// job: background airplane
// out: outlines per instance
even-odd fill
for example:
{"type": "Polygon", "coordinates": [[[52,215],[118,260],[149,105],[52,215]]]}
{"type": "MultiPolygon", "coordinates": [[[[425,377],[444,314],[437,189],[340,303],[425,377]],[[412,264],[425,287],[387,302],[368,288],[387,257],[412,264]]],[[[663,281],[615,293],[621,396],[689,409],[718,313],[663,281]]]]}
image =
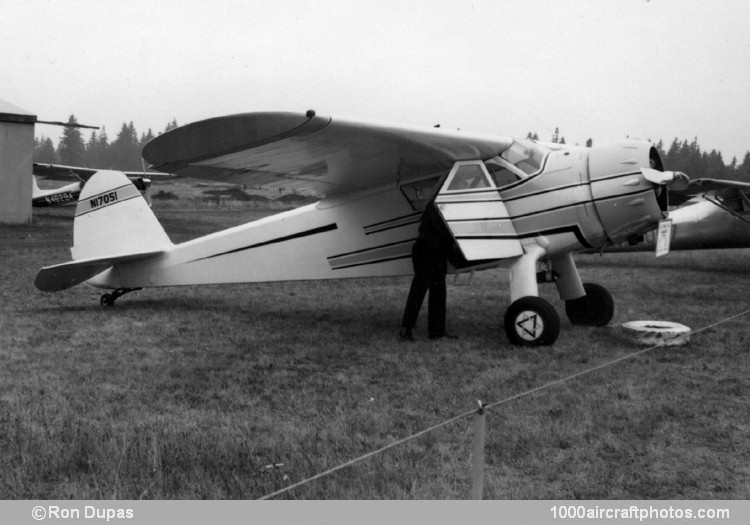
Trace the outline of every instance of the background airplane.
{"type": "MultiPolygon", "coordinates": [[[[672,221],[672,232],[670,250],[718,249],[723,248],[750,248],[750,183],[735,181],[700,178],[690,181],[688,188],[684,191],[670,192],[670,201],[681,203],[678,207],[669,212],[669,217],[672,221]]],[[[634,243],[625,242],[605,247],[597,252],[630,252],[654,250],[656,245],[656,231],[650,231],[640,237],[633,239],[634,243]]]]}
{"type": "MultiPolygon", "coordinates": [[[[39,163],[34,163],[33,169],[32,207],[43,207],[69,205],[77,202],[82,188],[86,181],[94,175],[99,170],[89,168],[39,163]],[[57,188],[43,189],[39,187],[37,177],[50,180],[65,181],[77,179],[76,182],[57,188]]],[[[157,172],[123,172],[150,203],[148,192],[153,179],[169,179],[173,175],[157,172]]]]}
{"type": "Polygon", "coordinates": [[[286,188],[314,190],[326,196],[319,202],[174,246],[134,186],[119,172],[99,172],[88,181],[78,202],[74,224],[73,261],[41,269],[34,284],[43,291],[58,291],[83,282],[115,291],[102,295],[101,304],[111,306],[120,295],[143,287],[401,275],[412,274],[411,251],[424,207],[434,200],[463,255],[462,268],[509,267],[511,303],[504,315],[505,333],[517,345],[549,345],[557,339],[561,322],[553,305],[538,296],[538,276],[552,276],[572,324],[607,325],[615,312],[612,297],[601,285],[581,282],[571,254],[619,242],[648,231],[663,217],[668,203],[664,185],[686,183],[685,174],[664,171],[658,152],[648,141],[628,140],[590,148],[572,147],[549,148],[531,141],[431,128],[418,128],[335,119],[308,113],[250,113],[209,119],[171,130],[147,144],[142,155],[155,169],[192,177],[251,184],[283,184],[286,188]],[[540,264],[550,271],[538,273],[540,264]]]}

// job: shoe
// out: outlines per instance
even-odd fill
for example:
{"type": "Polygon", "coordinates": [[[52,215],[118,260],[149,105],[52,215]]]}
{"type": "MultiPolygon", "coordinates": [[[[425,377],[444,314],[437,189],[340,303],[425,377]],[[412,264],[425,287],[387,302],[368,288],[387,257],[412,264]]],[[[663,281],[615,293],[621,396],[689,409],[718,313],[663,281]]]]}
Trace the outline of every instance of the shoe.
{"type": "Polygon", "coordinates": [[[399,338],[403,341],[411,342],[415,342],[415,340],[411,328],[403,327],[400,330],[399,334],[399,338]]]}
{"type": "Polygon", "coordinates": [[[447,332],[443,332],[442,334],[429,334],[429,338],[432,339],[438,339],[442,338],[451,339],[458,339],[458,336],[455,335],[447,332]]]}

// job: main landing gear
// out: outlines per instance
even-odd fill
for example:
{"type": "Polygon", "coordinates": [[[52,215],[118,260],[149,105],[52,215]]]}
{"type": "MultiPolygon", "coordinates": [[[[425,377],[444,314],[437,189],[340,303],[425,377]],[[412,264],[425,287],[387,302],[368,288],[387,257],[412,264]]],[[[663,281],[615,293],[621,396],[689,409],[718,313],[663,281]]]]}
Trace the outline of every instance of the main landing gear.
{"type": "Polygon", "coordinates": [[[117,289],[110,293],[106,293],[101,296],[100,301],[101,306],[105,306],[109,307],[114,306],[115,300],[125,294],[134,291],[142,289],[140,288],[121,288],[117,289]]]}
{"type": "Polygon", "coordinates": [[[574,264],[571,254],[562,254],[544,261],[549,266],[546,272],[536,272],[537,264],[544,255],[542,250],[526,246],[527,253],[519,258],[511,267],[511,294],[512,302],[504,315],[504,327],[506,335],[512,344],[522,346],[540,346],[554,344],[560,332],[560,317],[552,304],[538,296],[538,282],[555,282],[560,296],[565,302],[566,313],[571,323],[577,325],[604,326],[610,322],[614,314],[614,303],[612,297],[604,287],[593,283],[582,283],[574,264]]]}
{"type": "Polygon", "coordinates": [[[527,296],[514,301],[506,311],[504,319],[505,332],[512,344],[523,346],[532,346],[551,345],[557,339],[560,329],[560,319],[554,307],[547,301],[539,297],[527,296]]]}
{"type": "Polygon", "coordinates": [[[603,326],[607,325],[614,315],[614,302],[612,296],[603,286],[593,283],[583,283],[583,285],[586,295],[579,298],[565,301],[565,309],[568,317],[572,324],[594,326],[603,326]]]}

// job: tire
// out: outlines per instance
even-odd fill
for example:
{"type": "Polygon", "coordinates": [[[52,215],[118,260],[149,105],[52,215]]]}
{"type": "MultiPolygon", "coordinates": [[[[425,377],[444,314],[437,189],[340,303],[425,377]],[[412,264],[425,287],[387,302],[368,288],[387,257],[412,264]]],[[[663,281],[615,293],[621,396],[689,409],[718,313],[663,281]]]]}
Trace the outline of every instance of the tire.
{"type": "Polygon", "coordinates": [[[635,321],[627,322],[621,325],[627,339],[636,344],[642,346],[674,346],[688,344],[690,337],[690,328],[682,324],[664,321],[659,321],[648,320],[644,321],[635,321]]]}
{"type": "Polygon", "coordinates": [[[512,344],[522,346],[544,346],[553,344],[559,335],[560,327],[560,319],[554,307],[546,300],[533,296],[525,296],[513,302],[507,310],[504,317],[504,326],[506,334],[512,344]]]}
{"type": "Polygon", "coordinates": [[[114,306],[114,301],[115,301],[114,297],[110,294],[103,294],[100,299],[100,302],[101,306],[110,307],[114,306]]]}
{"type": "Polygon", "coordinates": [[[593,283],[584,283],[583,286],[586,293],[584,297],[565,301],[565,306],[566,314],[572,324],[579,325],[596,326],[600,327],[605,326],[611,321],[614,315],[614,302],[612,296],[603,286],[593,283]]]}

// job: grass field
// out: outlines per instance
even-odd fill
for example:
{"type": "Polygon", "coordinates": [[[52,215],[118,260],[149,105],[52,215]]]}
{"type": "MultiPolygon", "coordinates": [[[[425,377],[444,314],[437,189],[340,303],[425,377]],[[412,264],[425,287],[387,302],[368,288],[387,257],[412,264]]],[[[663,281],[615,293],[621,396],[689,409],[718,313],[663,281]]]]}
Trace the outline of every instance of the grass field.
{"type": "MultiPolygon", "coordinates": [[[[674,253],[657,260],[651,254],[583,255],[576,257],[584,280],[603,284],[616,300],[615,320],[604,329],[573,327],[562,314],[562,335],[552,348],[523,349],[510,346],[502,333],[502,315],[509,302],[505,270],[477,273],[471,286],[448,282],[449,329],[460,336],[459,341],[428,342],[420,324],[417,344],[399,343],[396,334],[409,283],[409,278],[279,283],[144,290],[122,297],[114,308],[99,307],[99,292],[83,285],[58,294],[43,294],[32,286],[39,267],[67,260],[73,238],[70,209],[36,213],[33,226],[0,226],[0,252],[4,264],[0,286],[0,499],[258,498],[472,409],[478,400],[493,403],[639,350],[622,339],[619,324],[633,319],[673,320],[697,329],[750,309],[750,250],[674,253]]],[[[747,315],[694,335],[689,346],[658,349],[497,407],[488,413],[485,499],[746,499],[750,494],[750,327],[747,315]]],[[[283,494],[282,499],[464,499],[470,497],[472,420],[465,419],[283,494]]],[[[222,213],[184,213],[157,209],[157,214],[176,243],[263,215],[263,210],[239,210],[222,213]]],[[[553,286],[544,286],[541,294],[564,312],[553,286]]]]}

